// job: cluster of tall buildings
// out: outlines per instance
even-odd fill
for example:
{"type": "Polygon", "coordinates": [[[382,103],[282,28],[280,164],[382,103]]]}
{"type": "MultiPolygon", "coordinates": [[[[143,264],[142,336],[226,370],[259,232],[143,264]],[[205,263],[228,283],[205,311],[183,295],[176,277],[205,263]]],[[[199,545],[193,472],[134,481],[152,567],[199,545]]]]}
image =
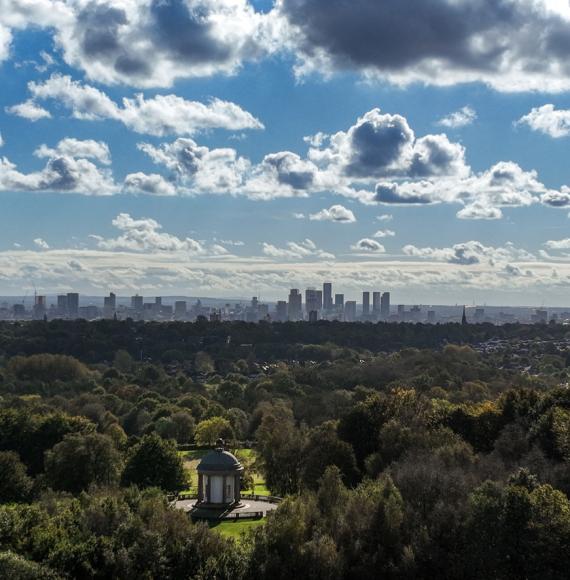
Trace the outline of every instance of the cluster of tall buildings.
{"type": "Polygon", "coordinates": [[[275,321],[316,321],[321,319],[353,322],[357,320],[370,321],[388,320],[390,316],[390,293],[377,291],[371,292],[365,290],[362,294],[362,301],[360,306],[354,300],[345,300],[345,295],[339,293],[333,294],[333,287],[331,282],[324,282],[322,289],[310,288],[305,289],[305,299],[303,304],[303,295],[299,289],[291,289],[287,301],[277,301],[275,321]]]}
{"type": "Polygon", "coordinates": [[[540,324],[570,324],[570,312],[562,308],[555,309],[512,307],[464,307],[459,305],[449,306],[407,306],[399,304],[392,308],[390,292],[362,291],[361,300],[346,300],[343,293],[333,293],[333,282],[324,282],[321,288],[291,289],[287,299],[265,304],[256,296],[249,301],[227,302],[213,298],[195,299],[191,302],[186,299],[154,297],[149,299],[137,294],[130,297],[119,297],[113,292],[103,298],[86,297],[74,292],[53,296],[35,295],[32,305],[26,306],[25,298],[17,303],[5,301],[0,303],[0,320],[82,319],[89,320],[118,318],[148,321],[193,321],[201,317],[214,321],[276,322],[299,321],[315,322],[319,320],[350,322],[375,322],[379,321],[435,324],[453,322],[503,324],[517,322],[540,324]]]}

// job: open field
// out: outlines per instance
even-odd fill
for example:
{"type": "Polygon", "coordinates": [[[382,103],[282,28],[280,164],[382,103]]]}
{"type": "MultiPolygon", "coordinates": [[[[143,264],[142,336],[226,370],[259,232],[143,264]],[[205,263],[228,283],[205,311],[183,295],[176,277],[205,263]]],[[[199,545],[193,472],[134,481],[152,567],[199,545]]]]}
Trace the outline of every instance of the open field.
{"type": "Polygon", "coordinates": [[[254,520],[248,520],[226,521],[212,525],[210,528],[224,536],[233,538],[237,540],[242,540],[245,533],[265,524],[265,518],[262,519],[254,520]]]}

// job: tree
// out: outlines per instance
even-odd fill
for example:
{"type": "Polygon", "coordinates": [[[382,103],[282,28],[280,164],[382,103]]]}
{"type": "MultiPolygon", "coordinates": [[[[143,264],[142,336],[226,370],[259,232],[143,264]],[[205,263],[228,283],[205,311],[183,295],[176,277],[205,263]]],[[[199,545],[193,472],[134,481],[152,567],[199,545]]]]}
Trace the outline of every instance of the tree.
{"type": "Polygon", "coordinates": [[[90,373],[87,367],[79,361],[73,357],[64,355],[44,354],[40,354],[27,357],[16,356],[9,360],[7,369],[18,378],[22,380],[37,380],[47,382],[52,382],[57,380],[64,381],[71,381],[84,379],[88,377],[90,373]]]}
{"type": "Polygon", "coordinates": [[[121,456],[115,447],[111,438],[105,435],[95,433],[85,434],[70,434],[46,453],[46,476],[51,486],[55,489],[63,490],[75,493],[85,490],[92,484],[109,486],[118,483],[122,462],[121,456]]]}
{"type": "Polygon", "coordinates": [[[303,449],[305,445],[305,434],[295,426],[293,415],[290,409],[285,404],[277,404],[265,410],[261,423],[256,432],[262,467],[265,474],[267,485],[272,492],[279,495],[293,494],[299,492],[302,464],[303,449]]]}
{"type": "Polygon", "coordinates": [[[33,481],[27,474],[25,465],[21,462],[17,453],[6,451],[0,453],[0,503],[16,502],[25,501],[29,496],[32,487],[33,481]]]}
{"type": "Polygon", "coordinates": [[[235,438],[233,430],[229,421],[222,417],[216,416],[200,422],[196,428],[195,437],[196,443],[199,445],[213,445],[219,438],[231,440],[235,438]]]}
{"type": "Polygon", "coordinates": [[[164,440],[156,434],[151,434],[143,437],[141,441],[132,448],[123,473],[122,480],[123,485],[136,485],[142,488],[147,487],[158,487],[166,491],[173,492],[187,488],[187,482],[182,460],[178,455],[175,443],[170,440],[164,440]]]}
{"type": "Polygon", "coordinates": [[[35,562],[28,560],[22,556],[10,551],[0,552],[0,577],[13,580],[61,580],[60,576],[48,568],[35,562]]]}
{"type": "Polygon", "coordinates": [[[316,428],[310,433],[308,441],[303,452],[303,462],[302,475],[304,485],[311,489],[317,489],[319,482],[328,466],[334,466],[338,467],[342,475],[345,485],[351,486],[356,484],[359,478],[359,474],[353,450],[349,444],[339,439],[333,422],[328,422],[316,428]]]}
{"type": "Polygon", "coordinates": [[[123,350],[119,350],[115,352],[113,365],[117,370],[124,373],[128,373],[132,371],[134,364],[133,358],[131,356],[127,351],[123,350]]]}

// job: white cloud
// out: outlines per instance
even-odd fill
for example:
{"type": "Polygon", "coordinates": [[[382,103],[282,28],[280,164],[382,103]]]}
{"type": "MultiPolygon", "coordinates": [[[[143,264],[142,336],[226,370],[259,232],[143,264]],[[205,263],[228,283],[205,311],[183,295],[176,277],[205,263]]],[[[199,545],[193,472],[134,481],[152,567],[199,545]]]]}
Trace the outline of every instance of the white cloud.
{"type": "Polygon", "coordinates": [[[60,0],[3,0],[3,13],[0,17],[0,56],[6,58],[10,41],[9,28],[44,27],[52,33],[66,63],[84,71],[89,78],[108,84],[124,84],[143,87],[170,86],[176,79],[236,73],[243,61],[254,60],[274,51],[280,24],[270,15],[257,12],[247,0],[166,0],[158,2],[151,0],[107,0],[71,2],[60,0]]]}
{"type": "Polygon", "coordinates": [[[393,215],[389,214],[383,214],[376,217],[376,220],[380,222],[389,222],[393,220],[393,215]]]}
{"type": "Polygon", "coordinates": [[[41,158],[53,158],[63,156],[77,158],[93,159],[108,166],[111,162],[111,157],[109,148],[107,144],[101,141],[89,140],[80,140],[73,138],[65,138],[59,142],[55,148],[50,148],[43,144],[34,152],[35,156],[41,158]]]}
{"type": "Polygon", "coordinates": [[[315,221],[329,221],[337,223],[352,223],[356,222],[356,218],[353,212],[349,209],[341,205],[337,204],[313,214],[310,215],[310,220],[315,221]]]}
{"type": "Polygon", "coordinates": [[[384,230],[379,230],[375,233],[373,237],[376,238],[380,238],[393,237],[397,234],[392,230],[386,229],[384,230]]]}
{"type": "Polygon", "coordinates": [[[518,120],[517,124],[526,124],[534,131],[540,132],[554,138],[561,138],[570,135],[570,110],[556,110],[553,104],[547,104],[540,107],[534,108],[529,113],[518,120]]]}
{"type": "Polygon", "coordinates": [[[178,191],[188,194],[195,193],[223,193],[236,194],[240,192],[251,166],[249,160],[239,157],[235,149],[227,148],[211,149],[198,145],[194,140],[180,138],[170,144],[164,144],[158,147],[147,143],[139,144],[139,149],[148,155],[153,162],[164,166],[172,172],[173,178],[177,180],[179,186],[178,191]]]}
{"type": "Polygon", "coordinates": [[[0,190],[15,191],[50,191],[66,193],[79,193],[87,195],[111,195],[118,192],[118,188],[114,182],[110,170],[97,166],[96,162],[108,162],[109,152],[104,143],[92,141],[81,141],[73,139],[64,139],[52,150],[43,145],[36,151],[36,155],[49,157],[45,166],[42,170],[25,174],[19,171],[16,165],[5,158],[0,158],[0,190]],[[94,163],[87,158],[94,158],[94,163]]]}
{"type": "Polygon", "coordinates": [[[270,258],[290,260],[302,260],[306,259],[315,260],[331,260],[335,259],[334,254],[319,249],[313,241],[308,238],[300,242],[287,242],[286,247],[278,247],[272,244],[265,242],[262,243],[262,253],[270,258]]]}
{"type": "Polygon", "coordinates": [[[365,238],[360,240],[355,244],[351,246],[351,249],[358,252],[373,253],[385,253],[385,247],[381,244],[375,240],[369,238],[365,238]]]}
{"type": "Polygon", "coordinates": [[[477,118],[477,114],[475,110],[468,106],[464,106],[459,110],[452,113],[440,119],[437,124],[451,129],[461,128],[472,124],[477,118]]]}
{"type": "Polygon", "coordinates": [[[157,174],[147,174],[140,172],[126,175],[123,187],[125,192],[142,193],[161,196],[172,196],[177,194],[177,190],[176,186],[161,175],[157,174]]]}
{"type": "Polygon", "coordinates": [[[536,260],[535,256],[525,250],[517,248],[510,242],[503,247],[498,247],[486,246],[478,241],[470,241],[462,243],[456,244],[451,247],[438,248],[426,247],[419,247],[410,244],[403,247],[402,250],[404,254],[411,257],[438,261],[465,266],[469,266],[484,263],[494,267],[497,263],[502,264],[507,262],[520,261],[527,262],[536,260]]]}
{"type": "Polygon", "coordinates": [[[564,40],[570,32],[570,17],[567,3],[557,0],[518,0],[514,3],[483,0],[468,1],[439,1],[410,5],[399,0],[362,0],[357,5],[347,2],[331,4],[325,0],[283,0],[277,4],[277,12],[287,24],[288,43],[297,58],[296,73],[300,76],[315,74],[329,76],[337,71],[359,71],[366,79],[392,83],[403,86],[415,83],[442,86],[481,82],[501,91],[536,91],[561,92],[570,89],[570,74],[566,65],[570,50],[564,40]]]}
{"type": "MultiPolygon", "coordinates": [[[[28,288],[33,294],[33,283],[41,293],[51,294],[75,290],[85,294],[98,295],[107,294],[110,287],[127,296],[136,293],[147,295],[185,295],[192,288],[192,294],[236,298],[251,290],[251,296],[258,290],[267,299],[284,299],[291,287],[304,288],[330,277],[331,260],[286,259],[252,256],[239,257],[228,255],[212,256],[207,253],[198,255],[185,251],[131,251],[91,249],[24,250],[20,248],[0,251],[0,291],[5,295],[20,295],[28,288]]],[[[427,295],[437,297],[445,303],[465,302],[471,297],[496,304],[510,304],[527,305],[531,302],[566,305],[570,280],[570,258],[564,255],[554,258],[541,254],[540,260],[506,259],[491,264],[485,259],[469,266],[426,258],[413,260],[378,254],[372,259],[357,260],[354,254],[334,261],[334,288],[350,297],[358,297],[363,288],[385,288],[391,290],[394,300],[418,302],[427,295]]],[[[508,252],[506,258],[513,258],[508,252]]]]}
{"type": "Polygon", "coordinates": [[[49,245],[46,241],[41,238],[35,238],[33,241],[35,245],[39,248],[43,250],[47,250],[51,248],[50,247],[49,245]]]}
{"type": "Polygon", "coordinates": [[[570,237],[565,239],[557,240],[551,240],[547,241],[544,245],[548,248],[552,250],[570,250],[570,237]]]}
{"type": "Polygon", "coordinates": [[[155,220],[150,218],[134,219],[127,213],[121,213],[112,222],[114,226],[122,232],[117,238],[104,239],[96,235],[92,236],[96,241],[99,248],[106,250],[119,250],[161,252],[186,252],[192,254],[204,254],[207,249],[199,242],[190,238],[182,238],[160,231],[163,227],[155,220]]]}
{"type": "Polygon", "coordinates": [[[43,82],[30,82],[28,86],[32,97],[24,103],[6,108],[10,112],[33,120],[52,115],[47,111],[38,105],[38,101],[54,101],[70,110],[74,118],[90,121],[108,119],[123,123],[126,127],[138,133],[157,136],[176,135],[191,135],[200,131],[219,128],[232,131],[247,129],[264,129],[263,124],[252,115],[234,103],[213,98],[208,104],[187,100],[175,95],[159,95],[147,100],[141,93],[130,99],[124,98],[120,107],[102,91],[94,87],[72,80],[70,76],[55,74],[43,82]]]}
{"type": "Polygon", "coordinates": [[[33,122],[46,118],[51,118],[51,113],[36,103],[32,100],[27,100],[25,102],[5,108],[6,112],[29,120],[33,122]]]}
{"type": "Polygon", "coordinates": [[[5,27],[0,25],[0,62],[1,62],[7,59],[9,55],[12,36],[9,29],[5,27]]]}

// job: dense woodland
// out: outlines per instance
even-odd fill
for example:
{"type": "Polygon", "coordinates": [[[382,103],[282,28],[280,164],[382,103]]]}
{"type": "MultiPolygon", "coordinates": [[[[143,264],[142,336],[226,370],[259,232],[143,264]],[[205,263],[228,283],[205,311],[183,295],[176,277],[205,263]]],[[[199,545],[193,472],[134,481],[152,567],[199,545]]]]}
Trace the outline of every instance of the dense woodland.
{"type": "Polygon", "coordinates": [[[570,352],[562,345],[570,335],[570,328],[561,325],[529,326],[296,323],[289,324],[171,323],[55,321],[0,325],[0,578],[237,579],[284,578],[567,579],[570,562],[570,352]],[[255,469],[261,471],[271,492],[285,499],[265,523],[237,541],[192,521],[168,501],[171,495],[189,486],[178,449],[193,444],[209,446],[220,436],[236,448],[239,441],[251,441],[256,452],[255,469]],[[474,346],[492,338],[504,339],[501,351],[483,352],[474,346]]]}

